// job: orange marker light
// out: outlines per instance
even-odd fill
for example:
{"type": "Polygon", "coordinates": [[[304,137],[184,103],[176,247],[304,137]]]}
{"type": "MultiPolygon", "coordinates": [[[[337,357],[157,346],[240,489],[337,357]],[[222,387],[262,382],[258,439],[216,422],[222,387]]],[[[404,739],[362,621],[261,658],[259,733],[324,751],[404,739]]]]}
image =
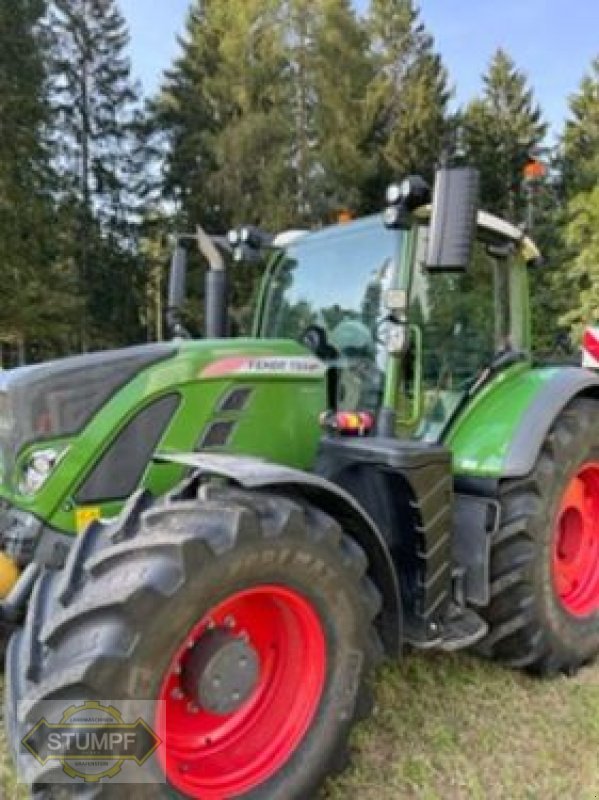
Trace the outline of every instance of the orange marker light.
{"type": "Polygon", "coordinates": [[[367,412],[339,411],[341,412],[326,412],[321,415],[320,421],[322,426],[343,435],[364,436],[373,429],[375,420],[373,415],[367,412]]]}
{"type": "Polygon", "coordinates": [[[535,181],[543,179],[547,173],[547,169],[546,165],[535,159],[531,159],[524,167],[523,172],[526,179],[530,181],[535,181]]]}

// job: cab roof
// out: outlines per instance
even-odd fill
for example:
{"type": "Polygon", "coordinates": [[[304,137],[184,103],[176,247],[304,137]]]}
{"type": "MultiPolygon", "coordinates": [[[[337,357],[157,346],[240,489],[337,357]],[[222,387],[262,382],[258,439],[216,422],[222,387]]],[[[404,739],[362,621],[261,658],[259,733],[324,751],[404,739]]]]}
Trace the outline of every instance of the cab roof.
{"type": "MultiPolygon", "coordinates": [[[[525,261],[530,262],[538,260],[541,254],[535,242],[518,227],[504,219],[479,209],[477,217],[477,228],[491,235],[495,239],[512,241],[518,248],[525,261]]],[[[276,247],[288,247],[309,237],[310,242],[331,238],[347,230],[357,231],[361,227],[365,227],[382,217],[379,213],[354,220],[350,222],[339,223],[311,231],[297,229],[281,232],[275,238],[274,243],[276,247]]],[[[431,206],[427,205],[416,211],[417,215],[424,220],[429,220],[431,212],[431,206]]]]}

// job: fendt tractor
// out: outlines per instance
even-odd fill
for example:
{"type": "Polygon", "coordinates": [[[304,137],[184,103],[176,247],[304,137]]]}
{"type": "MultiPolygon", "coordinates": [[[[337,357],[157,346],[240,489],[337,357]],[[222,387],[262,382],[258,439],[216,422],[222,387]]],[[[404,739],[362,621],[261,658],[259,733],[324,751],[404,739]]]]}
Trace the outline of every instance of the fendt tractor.
{"type": "Polygon", "coordinates": [[[530,351],[527,272],[540,258],[535,245],[518,227],[478,210],[477,174],[469,166],[440,168],[433,190],[415,176],[390,187],[381,214],[309,232],[293,231],[274,237],[249,226],[229,236],[235,259],[222,258],[223,241],[197,234],[207,260],[206,339],[186,339],[180,310],[185,294],[185,262],[179,247],[173,260],[170,295],[173,340],[9,370],[0,374],[1,521],[1,614],[7,632],[5,715],[10,746],[35,797],[311,800],[327,776],[343,767],[351,723],[369,713],[369,681],[376,663],[410,649],[455,651],[467,647],[507,665],[546,675],[574,672],[599,652],[599,378],[583,368],[536,364],[530,351]],[[136,703],[146,702],[152,712],[143,718],[163,743],[143,768],[155,781],[141,786],[118,783],[119,776],[54,785],[65,766],[58,759],[22,757],[20,741],[42,720],[47,701],[72,709],[109,699],[134,723],[136,703]],[[267,257],[251,338],[228,338],[225,261],[267,257]]]}

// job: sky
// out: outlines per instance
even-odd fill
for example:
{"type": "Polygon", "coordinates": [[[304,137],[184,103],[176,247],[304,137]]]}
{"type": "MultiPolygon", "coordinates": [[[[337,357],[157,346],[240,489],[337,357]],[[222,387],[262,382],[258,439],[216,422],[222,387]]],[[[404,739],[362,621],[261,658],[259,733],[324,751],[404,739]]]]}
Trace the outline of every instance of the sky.
{"type": "MultiPolygon", "coordinates": [[[[454,106],[464,104],[481,90],[481,76],[485,71],[491,56],[498,47],[504,48],[527,75],[555,136],[560,131],[567,114],[567,98],[576,91],[593,58],[599,55],[599,0],[421,0],[419,4],[423,21],[432,35],[449,71],[451,83],[455,89],[454,106]]],[[[160,85],[160,77],[178,52],[177,35],[183,31],[190,0],[119,0],[120,6],[130,26],[132,63],[135,76],[140,79],[147,93],[151,93],[160,85]]],[[[358,10],[364,10],[368,0],[354,0],[358,10]]]]}

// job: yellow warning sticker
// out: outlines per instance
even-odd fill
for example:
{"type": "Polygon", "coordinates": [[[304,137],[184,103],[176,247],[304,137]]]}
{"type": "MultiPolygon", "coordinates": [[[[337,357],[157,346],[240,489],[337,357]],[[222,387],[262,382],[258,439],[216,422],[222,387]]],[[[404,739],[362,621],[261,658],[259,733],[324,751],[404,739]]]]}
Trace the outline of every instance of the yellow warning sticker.
{"type": "Polygon", "coordinates": [[[91,523],[101,517],[101,507],[80,507],[75,510],[76,526],[78,533],[82,533],[91,523]]]}

